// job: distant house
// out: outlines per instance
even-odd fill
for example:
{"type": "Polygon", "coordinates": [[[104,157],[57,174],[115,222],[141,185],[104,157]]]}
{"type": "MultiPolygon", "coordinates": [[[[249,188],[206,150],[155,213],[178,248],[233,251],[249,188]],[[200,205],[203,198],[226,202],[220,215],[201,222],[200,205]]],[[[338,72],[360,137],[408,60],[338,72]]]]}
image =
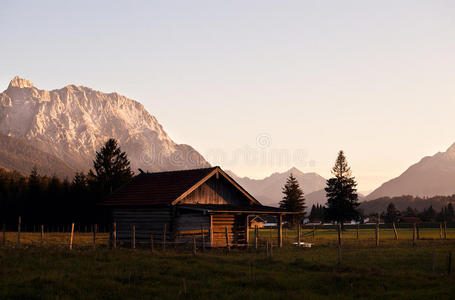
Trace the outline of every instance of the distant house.
{"type": "Polygon", "coordinates": [[[135,240],[139,243],[149,243],[151,236],[158,243],[163,240],[171,242],[181,243],[190,242],[195,235],[199,244],[204,234],[206,246],[219,247],[226,247],[226,229],[230,245],[247,245],[249,216],[272,215],[281,220],[286,211],[273,207],[264,206],[245,190],[219,167],[212,168],[152,173],[142,173],[134,177],[131,181],[115,192],[105,201],[101,203],[109,212],[113,220],[117,225],[117,237],[119,242],[128,245],[132,239],[132,226],[135,225],[135,240]]]}
{"type": "Polygon", "coordinates": [[[263,228],[263,224],[265,221],[264,219],[259,216],[254,216],[251,220],[250,218],[250,223],[249,227],[252,229],[256,228],[256,225],[259,228],[263,228]]]}

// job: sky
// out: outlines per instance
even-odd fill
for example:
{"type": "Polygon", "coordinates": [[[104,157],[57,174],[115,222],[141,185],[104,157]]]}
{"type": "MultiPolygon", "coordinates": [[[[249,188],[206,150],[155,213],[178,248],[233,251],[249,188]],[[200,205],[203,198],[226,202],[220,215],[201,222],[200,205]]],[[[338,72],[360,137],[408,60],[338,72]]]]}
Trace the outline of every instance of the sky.
{"type": "Polygon", "coordinates": [[[117,92],[142,103],[176,142],[190,144],[213,164],[231,170],[241,176],[260,178],[295,166],[304,172],[315,172],[328,178],[339,150],[344,150],[362,192],[370,191],[386,181],[401,174],[409,166],[424,157],[446,149],[455,142],[455,1],[386,1],[302,1],[188,1],[36,1],[2,0],[0,14],[0,90],[6,89],[10,80],[17,75],[30,80],[40,89],[57,89],[69,84],[83,85],[106,92],[117,92]]]}

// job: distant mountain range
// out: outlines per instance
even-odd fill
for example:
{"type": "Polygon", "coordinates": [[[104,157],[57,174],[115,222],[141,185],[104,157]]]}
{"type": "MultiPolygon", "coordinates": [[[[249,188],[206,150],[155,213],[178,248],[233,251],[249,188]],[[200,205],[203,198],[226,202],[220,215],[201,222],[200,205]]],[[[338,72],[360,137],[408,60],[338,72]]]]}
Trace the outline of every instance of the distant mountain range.
{"type": "Polygon", "coordinates": [[[391,197],[395,196],[408,195],[424,197],[429,197],[439,195],[450,195],[455,194],[455,143],[445,152],[439,152],[432,156],[425,157],[415,164],[410,167],[402,174],[398,177],[391,180],[383,184],[367,196],[364,200],[372,200],[384,197],[391,197]]]}
{"type": "Polygon", "coordinates": [[[305,194],[306,201],[306,205],[309,209],[314,204],[325,204],[325,193],[323,190],[326,185],[326,179],[315,173],[304,173],[296,168],[291,168],[291,169],[282,173],[275,173],[263,179],[253,179],[246,177],[240,177],[232,172],[228,171],[231,177],[232,177],[264,205],[278,206],[283,196],[282,189],[287,179],[291,173],[296,177],[305,194]],[[323,194],[320,193],[322,189],[323,194]]]}
{"type": "Polygon", "coordinates": [[[50,91],[38,89],[28,80],[15,77],[4,92],[0,94],[0,131],[2,143],[9,146],[1,151],[0,166],[10,169],[15,169],[28,174],[33,165],[37,165],[42,172],[59,174],[63,175],[80,171],[86,172],[92,165],[95,153],[110,137],[117,138],[122,149],[127,152],[133,170],[137,173],[137,168],[152,171],[157,171],[208,167],[209,163],[196,151],[191,146],[174,143],[156,119],[146,111],[143,105],[138,102],[115,93],[106,94],[86,87],[70,85],[63,88],[50,91]],[[34,148],[37,151],[32,154],[34,148]]]}
{"type": "MultiPolygon", "coordinates": [[[[195,150],[189,145],[175,143],[167,134],[155,118],[145,110],[144,106],[138,102],[115,93],[104,93],[82,86],[69,85],[63,88],[49,91],[38,89],[28,80],[15,77],[4,92],[0,93],[0,167],[28,174],[33,166],[37,166],[41,174],[71,177],[77,171],[87,172],[92,165],[95,153],[110,137],[117,138],[122,149],[127,152],[134,172],[139,168],[153,172],[158,171],[208,167],[209,163],[195,150]]],[[[387,197],[406,195],[425,197],[455,194],[455,143],[447,151],[426,157],[410,167],[398,177],[386,182],[363,199],[367,201],[387,197]]],[[[277,206],[283,196],[282,188],[292,172],[301,185],[305,194],[306,204],[309,208],[314,204],[326,204],[325,191],[326,179],[315,173],[303,173],[295,167],[285,172],[273,174],[263,179],[253,179],[246,177],[240,177],[232,173],[230,175],[264,204],[277,206]]]]}

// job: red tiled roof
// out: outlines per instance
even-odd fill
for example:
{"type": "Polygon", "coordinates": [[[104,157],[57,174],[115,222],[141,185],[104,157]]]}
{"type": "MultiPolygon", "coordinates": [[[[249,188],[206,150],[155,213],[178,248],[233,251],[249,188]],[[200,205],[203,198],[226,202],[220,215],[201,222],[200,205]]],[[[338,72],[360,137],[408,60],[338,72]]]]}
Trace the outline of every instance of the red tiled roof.
{"type": "Polygon", "coordinates": [[[115,192],[105,201],[100,205],[111,206],[121,206],[130,205],[134,206],[161,205],[168,205],[216,169],[217,167],[188,170],[140,174],[136,176],[129,182],[115,192]]]}

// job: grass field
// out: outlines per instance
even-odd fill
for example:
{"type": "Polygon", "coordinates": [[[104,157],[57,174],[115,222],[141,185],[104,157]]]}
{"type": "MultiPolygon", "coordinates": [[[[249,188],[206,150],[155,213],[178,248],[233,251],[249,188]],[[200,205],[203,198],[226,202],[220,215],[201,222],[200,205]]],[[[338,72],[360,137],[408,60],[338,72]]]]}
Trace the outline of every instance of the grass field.
{"type": "MultiPolygon", "coordinates": [[[[439,229],[420,229],[421,239],[412,247],[412,229],[399,229],[399,241],[394,240],[393,230],[382,229],[380,248],[375,248],[374,229],[360,229],[360,238],[356,239],[356,230],[349,229],[343,233],[342,264],[337,266],[336,230],[322,229],[316,232],[313,248],[307,249],[292,246],[296,233],[292,231],[286,231],[287,241],[283,248],[274,247],[272,259],[266,257],[264,245],[266,239],[276,242],[275,231],[260,230],[260,250],[251,249],[247,250],[233,249],[228,253],[225,249],[214,249],[193,255],[191,249],[174,249],[171,245],[164,254],[158,244],[153,254],[147,249],[107,249],[107,234],[99,234],[98,250],[90,250],[91,235],[76,233],[74,242],[75,249],[68,251],[69,233],[54,233],[47,235],[44,245],[40,245],[39,233],[22,233],[20,249],[15,246],[17,234],[8,232],[8,244],[0,247],[0,297],[18,299],[152,299],[168,298],[175,299],[281,299],[285,298],[318,299],[455,299],[455,274],[448,275],[448,253],[455,250],[455,229],[449,229],[448,240],[439,240],[439,229]]],[[[312,235],[305,229],[304,241],[313,242],[312,235]]]]}

